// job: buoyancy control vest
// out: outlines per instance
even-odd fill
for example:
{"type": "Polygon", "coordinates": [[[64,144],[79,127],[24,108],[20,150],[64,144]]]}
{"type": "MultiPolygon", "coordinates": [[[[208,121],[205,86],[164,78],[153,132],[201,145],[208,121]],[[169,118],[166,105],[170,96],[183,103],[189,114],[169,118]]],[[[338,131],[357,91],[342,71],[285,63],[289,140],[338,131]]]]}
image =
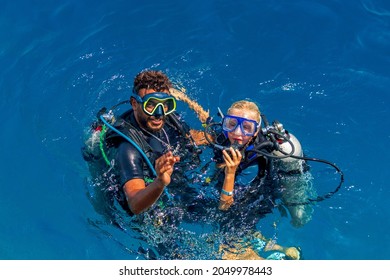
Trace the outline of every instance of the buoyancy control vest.
{"type": "MultiPolygon", "coordinates": [[[[118,117],[113,117],[111,125],[118,133],[112,129],[107,128],[100,119],[92,124],[91,129],[92,133],[82,149],[84,159],[89,162],[102,162],[103,157],[107,165],[111,165],[111,161],[115,156],[115,151],[118,146],[128,138],[144,153],[150,162],[154,162],[158,156],[153,149],[147,142],[143,133],[140,129],[135,119],[133,110],[131,109],[122,114],[118,117]],[[123,136],[119,134],[121,132],[123,136]]],[[[188,125],[180,120],[177,114],[173,113],[166,116],[165,124],[175,136],[180,146],[180,153],[181,161],[199,161],[199,152],[190,135],[190,129],[188,125]]],[[[153,178],[153,173],[149,165],[145,164],[143,165],[144,172],[149,178],[153,178]]]]}
{"type": "MultiPolygon", "coordinates": [[[[152,153],[153,151],[149,144],[145,140],[143,135],[139,128],[137,128],[137,125],[134,119],[134,114],[132,108],[119,116],[112,125],[115,128],[126,136],[133,140],[136,145],[146,154],[148,158],[152,158],[152,153]]],[[[104,138],[104,142],[107,149],[116,148],[123,142],[127,140],[113,130],[108,130],[104,138]]]]}

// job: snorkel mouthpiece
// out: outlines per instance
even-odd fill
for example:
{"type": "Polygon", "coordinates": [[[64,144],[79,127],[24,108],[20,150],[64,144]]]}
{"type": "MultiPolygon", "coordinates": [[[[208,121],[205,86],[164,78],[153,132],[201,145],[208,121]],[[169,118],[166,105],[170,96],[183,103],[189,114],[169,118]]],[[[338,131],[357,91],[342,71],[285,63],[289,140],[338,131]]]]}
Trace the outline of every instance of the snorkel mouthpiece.
{"type": "Polygon", "coordinates": [[[236,150],[241,150],[244,146],[245,145],[238,144],[238,141],[234,141],[232,145],[229,147],[231,147],[236,150]]]}
{"type": "Polygon", "coordinates": [[[229,146],[224,148],[224,150],[225,150],[229,151],[231,146],[234,150],[237,150],[241,152],[242,156],[242,160],[246,159],[245,158],[245,151],[243,151],[243,149],[245,145],[240,144],[239,145],[237,141],[235,141],[229,146]]]}
{"type": "Polygon", "coordinates": [[[231,147],[236,150],[240,150],[245,146],[237,143],[239,142],[235,141],[234,143],[229,146],[224,146],[216,144],[212,145],[216,148],[220,150],[229,150],[230,148],[231,147]]]}

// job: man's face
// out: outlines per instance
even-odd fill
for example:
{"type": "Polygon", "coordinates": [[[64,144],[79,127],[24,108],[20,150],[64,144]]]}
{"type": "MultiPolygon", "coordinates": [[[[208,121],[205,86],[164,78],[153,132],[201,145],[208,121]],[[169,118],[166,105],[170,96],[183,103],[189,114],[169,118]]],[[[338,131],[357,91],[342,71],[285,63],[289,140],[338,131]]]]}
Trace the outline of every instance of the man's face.
{"type": "MultiPolygon", "coordinates": [[[[163,115],[157,117],[155,116],[150,116],[145,113],[142,108],[142,104],[138,103],[137,103],[133,98],[131,102],[134,111],[135,117],[140,127],[147,130],[152,132],[156,132],[161,130],[165,122],[165,116],[163,115]]],[[[147,94],[148,94],[152,93],[157,91],[153,89],[140,89],[138,95],[142,98],[147,94]]],[[[170,93],[166,91],[162,92],[168,93],[170,93]]]]}

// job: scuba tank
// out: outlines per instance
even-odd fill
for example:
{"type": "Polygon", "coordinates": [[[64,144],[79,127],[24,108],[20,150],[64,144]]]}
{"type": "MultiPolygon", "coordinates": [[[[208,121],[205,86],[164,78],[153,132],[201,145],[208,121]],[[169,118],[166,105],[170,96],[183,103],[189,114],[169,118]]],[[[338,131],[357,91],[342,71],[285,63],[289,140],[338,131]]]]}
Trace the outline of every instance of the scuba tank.
{"type": "Polygon", "coordinates": [[[285,137],[282,137],[278,134],[275,135],[275,139],[277,142],[278,149],[274,150],[273,154],[281,158],[274,161],[279,170],[287,173],[297,171],[303,171],[303,161],[295,157],[303,157],[303,152],[302,147],[298,139],[292,134],[285,130],[283,126],[279,121],[275,120],[273,123],[273,127],[281,134],[285,137]],[[292,155],[288,157],[283,157],[283,155],[292,155]],[[290,140],[291,142],[287,141],[286,139],[290,140]]]}
{"type": "Polygon", "coordinates": [[[102,159],[106,160],[107,165],[111,165],[110,164],[104,152],[104,140],[107,130],[107,126],[101,121],[100,116],[103,116],[105,120],[111,124],[115,123],[115,118],[112,111],[106,112],[107,109],[105,108],[100,109],[97,115],[97,120],[93,122],[88,131],[87,132],[86,139],[82,148],[82,155],[85,161],[89,162],[98,161],[102,159]]]}

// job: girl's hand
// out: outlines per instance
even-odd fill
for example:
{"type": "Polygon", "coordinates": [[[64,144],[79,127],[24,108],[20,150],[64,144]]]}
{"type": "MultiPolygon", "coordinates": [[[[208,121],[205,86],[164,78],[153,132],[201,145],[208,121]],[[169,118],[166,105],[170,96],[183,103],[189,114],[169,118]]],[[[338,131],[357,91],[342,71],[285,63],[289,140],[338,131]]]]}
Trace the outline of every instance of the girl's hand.
{"type": "Polygon", "coordinates": [[[238,149],[234,149],[231,147],[230,146],[229,150],[223,150],[223,156],[226,166],[225,170],[225,174],[235,174],[236,171],[242,159],[242,155],[240,151],[238,149]],[[229,153],[230,151],[230,155],[229,153]]]}

